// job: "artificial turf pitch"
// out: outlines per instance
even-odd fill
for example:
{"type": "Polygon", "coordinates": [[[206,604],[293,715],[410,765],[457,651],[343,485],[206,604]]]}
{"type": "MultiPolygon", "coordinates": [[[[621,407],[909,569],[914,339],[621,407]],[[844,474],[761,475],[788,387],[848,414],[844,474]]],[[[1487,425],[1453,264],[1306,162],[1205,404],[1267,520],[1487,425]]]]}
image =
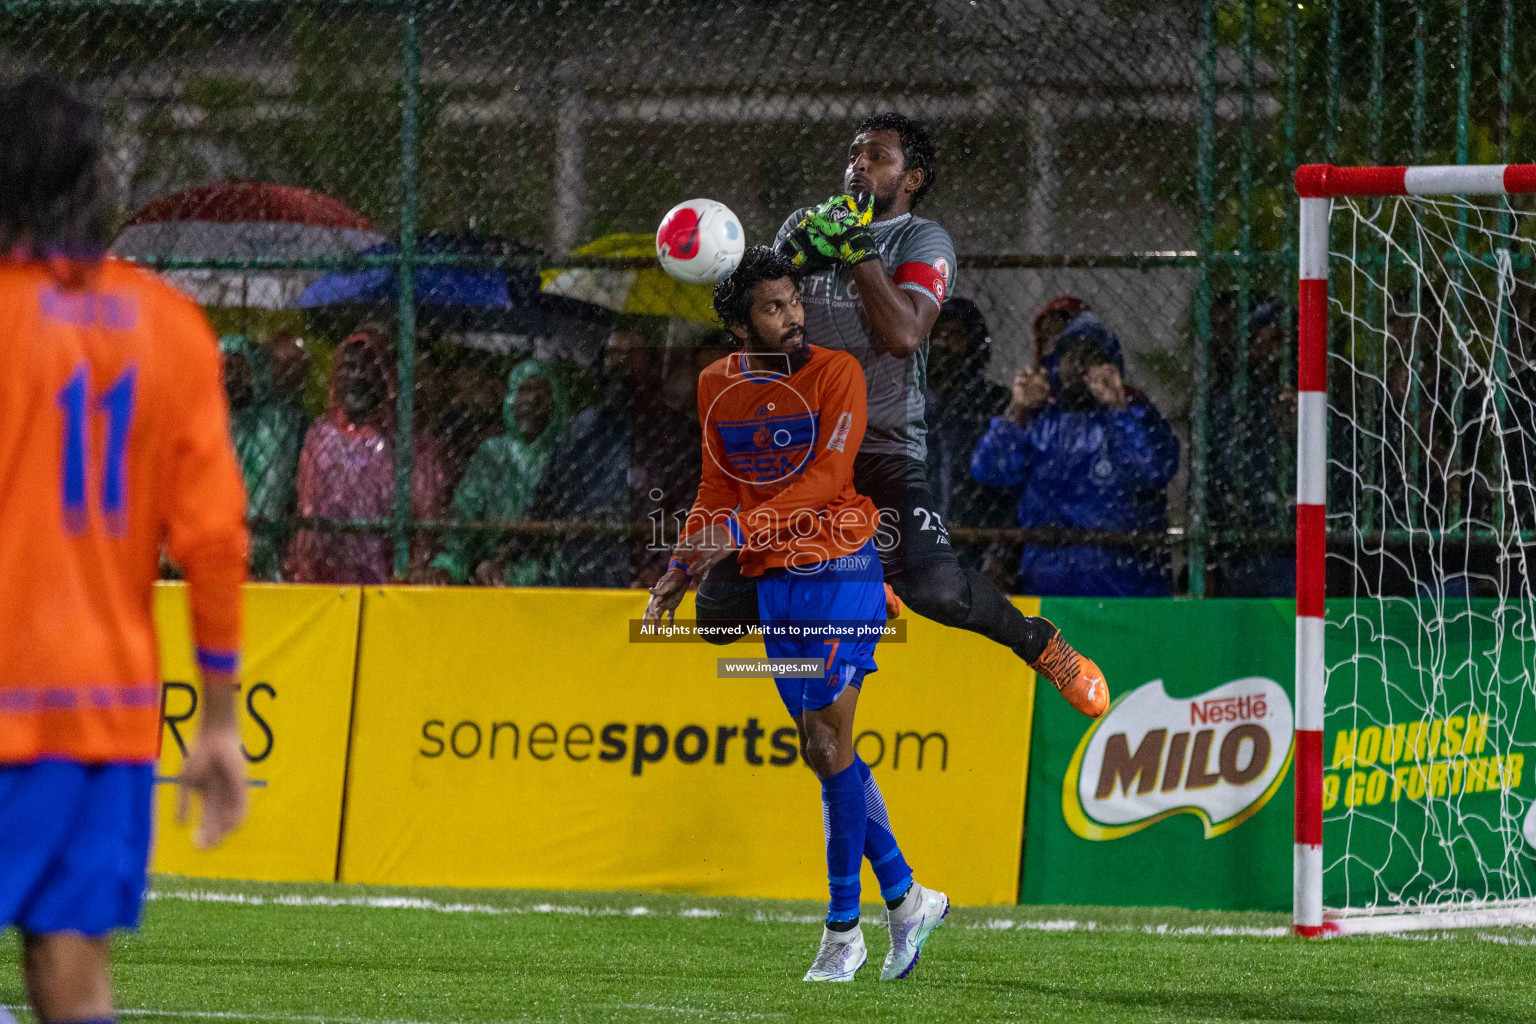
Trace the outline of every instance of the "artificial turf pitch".
{"type": "MultiPolygon", "coordinates": [[[[1242,1021],[1371,1022],[1536,1021],[1536,931],[1514,929],[1307,941],[1289,936],[1283,915],[1054,907],[956,908],[930,941],[914,974],[902,983],[877,981],[887,943],[875,907],[866,908],[864,929],[871,960],[853,985],[809,985],[799,981],[819,941],[819,904],[627,893],[567,893],[213,882],[158,875],[141,932],[116,942],[114,977],[123,1022],[345,1022],[349,1024],[492,1022],[922,1021],[1242,1021]]],[[[0,1004],[23,1003],[14,934],[0,940],[0,1004]]]]}

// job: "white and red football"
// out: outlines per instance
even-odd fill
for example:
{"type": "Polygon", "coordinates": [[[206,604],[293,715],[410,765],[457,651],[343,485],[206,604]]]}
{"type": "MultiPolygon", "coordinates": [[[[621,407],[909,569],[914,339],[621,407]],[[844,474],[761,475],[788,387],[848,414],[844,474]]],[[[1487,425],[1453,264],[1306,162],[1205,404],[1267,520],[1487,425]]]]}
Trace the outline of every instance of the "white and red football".
{"type": "Polygon", "coordinates": [[[733,271],[740,261],[745,247],[744,232],[736,215],[722,203],[707,199],[691,199],[672,208],[662,220],[656,235],[657,258],[665,271],[677,280],[690,283],[714,283],[733,271]]]}

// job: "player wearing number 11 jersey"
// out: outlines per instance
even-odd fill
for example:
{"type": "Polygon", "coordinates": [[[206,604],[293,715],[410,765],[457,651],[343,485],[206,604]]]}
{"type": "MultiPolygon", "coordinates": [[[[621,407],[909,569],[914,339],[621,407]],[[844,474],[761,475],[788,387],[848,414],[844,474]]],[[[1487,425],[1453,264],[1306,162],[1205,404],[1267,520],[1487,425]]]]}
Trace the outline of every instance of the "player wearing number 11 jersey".
{"type": "Polygon", "coordinates": [[[204,682],[201,730],[183,765],[182,783],[204,796],[199,842],[209,846],[235,826],[245,811],[244,768],[234,714],[246,548],[242,486],[231,442],[216,341],[199,308],[152,273],[103,256],[100,233],[100,131],[93,110],[37,75],[0,92],[0,925],[21,930],[26,983],[38,1020],[80,1024],[108,1022],[113,1012],[107,968],[107,938],[112,930],[136,926],[146,881],[154,768],[159,748],[161,686],[151,599],[163,547],[182,569],[190,587],[194,637],[204,682]]]}

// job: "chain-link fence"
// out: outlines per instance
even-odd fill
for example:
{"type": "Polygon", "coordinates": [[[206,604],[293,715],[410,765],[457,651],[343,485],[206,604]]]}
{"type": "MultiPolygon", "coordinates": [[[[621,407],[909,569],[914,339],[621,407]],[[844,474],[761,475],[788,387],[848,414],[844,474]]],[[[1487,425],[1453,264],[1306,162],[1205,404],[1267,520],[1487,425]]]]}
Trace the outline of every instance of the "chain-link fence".
{"type": "Polygon", "coordinates": [[[1072,583],[1094,593],[1290,593],[1295,207],[1289,176],[1297,162],[1498,162],[1527,155],[1536,24],[1510,0],[1300,3],[1276,0],[907,0],[886,4],[729,4],[675,0],[244,2],[53,2],[0,4],[0,68],[7,77],[44,67],[72,81],[106,111],[123,252],[169,271],[206,306],[220,333],[256,539],[252,573],[266,579],[632,586],[654,580],[697,485],[701,459],[695,376],[731,347],[699,291],[674,286],[656,270],[649,239],[663,211],[691,195],[722,200],[742,218],[750,242],[769,242],[787,213],[839,191],[849,143],[861,117],[892,109],[922,120],[939,147],[937,183],[918,212],[948,229],[959,256],[955,297],[942,314],[926,367],[930,481],[961,557],[1018,590],[1051,592],[1041,568],[1067,548],[1103,571],[1072,583]],[[1076,369],[1053,371],[1049,396],[1012,393],[1016,372],[1086,347],[1116,366],[1143,429],[1176,435],[1177,457],[1147,472],[1102,442],[1053,447],[1040,428],[1034,477],[982,484],[971,456],[998,416],[1024,425],[1106,407],[1076,369]]]}

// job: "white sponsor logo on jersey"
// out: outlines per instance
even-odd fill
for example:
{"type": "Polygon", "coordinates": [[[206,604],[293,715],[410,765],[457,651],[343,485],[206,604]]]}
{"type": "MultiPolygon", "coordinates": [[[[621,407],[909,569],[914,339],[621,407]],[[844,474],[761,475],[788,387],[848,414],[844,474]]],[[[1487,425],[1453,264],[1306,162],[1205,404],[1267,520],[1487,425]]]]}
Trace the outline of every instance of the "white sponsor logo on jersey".
{"type": "Polygon", "coordinates": [[[845,412],[840,415],[833,433],[826,447],[830,451],[844,451],[847,438],[851,429],[852,419],[852,412],[845,412]]]}

